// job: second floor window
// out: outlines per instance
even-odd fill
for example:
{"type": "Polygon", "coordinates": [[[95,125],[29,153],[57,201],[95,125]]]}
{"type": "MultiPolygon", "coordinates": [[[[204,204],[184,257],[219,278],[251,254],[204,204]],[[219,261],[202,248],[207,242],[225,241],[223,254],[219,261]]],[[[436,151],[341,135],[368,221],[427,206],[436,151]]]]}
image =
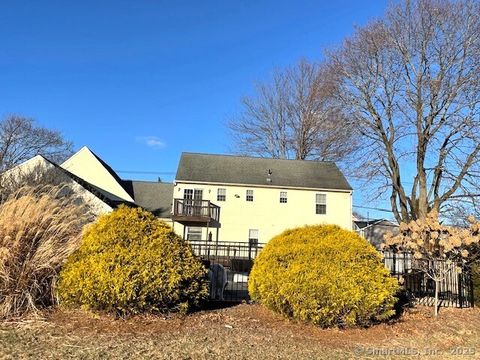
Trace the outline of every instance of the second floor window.
{"type": "Polygon", "coordinates": [[[280,203],[287,203],[287,192],[282,192],[284,191],[280,192],[280,203]]]}
{"type": "Polygon", "coordinates": [[[184,189],[184,199],[188,199],[189,200],[193,199],[193,189],[184,189]]]}
{"type": "Polygon", "coordinates": [[[217,201],[226,201],[226,189],[224,188],[218,188],[217,191],[217,201]]]}
{"type": "Polygon", "coordinates": [[[326,201],[326,194],[316,194],[316,214],[326,214],[326,206],[327,208],[326,201]]]}
{"type": "Polygon", "coordinates": [[[246,190],[246,201],[253,202],[254,198],[254,195],[253,190],[246,190]]]}

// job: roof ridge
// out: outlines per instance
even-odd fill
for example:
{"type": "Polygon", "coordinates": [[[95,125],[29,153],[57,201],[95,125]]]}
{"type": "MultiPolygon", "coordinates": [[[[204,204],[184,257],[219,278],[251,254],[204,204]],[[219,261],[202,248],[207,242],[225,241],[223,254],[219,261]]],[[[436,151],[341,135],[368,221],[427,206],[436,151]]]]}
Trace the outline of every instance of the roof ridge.
{"type": "Polygon", "coordinates": [[[242,158],[253,159],[263,160],[286,161],[308,162],[321,163],[330,163],[335,165],[336,167],[336,162],[331,160],[325,160],[303,159],[291,159],[277,158],[269,157],[251,156],[245,155],[223,154],[205,153],[197,152],[181,152],[182,157],[184,154],[193,155],[203,155],[208,156],[227,157],[242,158]]]}

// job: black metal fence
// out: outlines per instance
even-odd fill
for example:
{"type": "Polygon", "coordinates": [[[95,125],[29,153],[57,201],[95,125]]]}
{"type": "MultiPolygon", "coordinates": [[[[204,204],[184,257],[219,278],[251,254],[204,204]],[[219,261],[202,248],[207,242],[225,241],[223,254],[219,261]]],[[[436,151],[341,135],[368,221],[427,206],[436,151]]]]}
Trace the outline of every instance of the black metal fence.
{"type": "MultiPolygon", "coordinates": [[[[430,306],[434,306],[435,296],[435,284],[433,280],[421,270],[417,269],[412,254],[404,252],[399,253],[388,251],[382,253],[385,266],[389,269],[392,275],[398,279],[409,297],[419,303],[430,306]]],[[[473,282],[470,268],[465,266],[459,266],[453,263],[448,263],[445,261],[438,261],[436,266],[440,266],[444,269],[446,274],[440,282],[439,287],[439,305],[445,307],[460,307],[458,308],[472,307],[474,302],[473,295],[473,282]]]]}
{"type": "Polygon", "coordinates": [[[225,301],[238,302],[249,299],[248,294],[248,277],[252,268],[254,259],[264,246],[261,244],[252,245],[245,242],[231,242],[225,241],[221,242],[211,241],[189,241],[195,254],[200,257],[205,265],[209,269],[210,289],[210,300],[217,301],[225,301]]]}
{"type": "MultiPolygon", "coordinates": [[[[263,248],[263,244],[251,244],[244,242],[232,242],[226,241],[220,242],[203,240],[199,241],[189,240],[195,254],[201,258],[203,263],[209,271],[210,287],[210,301],[223,301],[238,302],[249,299],[248,292],[248,277],[252,268],[254,259],[263,248]]],[[[415,268],[415,261],[410,253],[403,252],[399,253],[386,251],[382,253],[384,265],[390,270],[392,276],[396,277],[404,288],[407,295],[415,301],[422,304],[432,306],[435,298],[435,282],[423,272],[415,268]]],[[[472,307],[474,303],[472,275],[469,267],[459,267],[455,264],[449,264],[445,263],[439,264],[444,267],[451,267],[444,279],[440,282],[439,291],[440,306],[449,307],[472,307]]]]}

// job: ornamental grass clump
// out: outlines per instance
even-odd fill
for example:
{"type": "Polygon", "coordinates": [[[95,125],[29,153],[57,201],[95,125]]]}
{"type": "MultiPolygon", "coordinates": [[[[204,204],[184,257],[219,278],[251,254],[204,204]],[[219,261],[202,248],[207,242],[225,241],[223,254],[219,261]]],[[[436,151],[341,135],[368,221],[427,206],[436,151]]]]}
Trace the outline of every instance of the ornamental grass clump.
{"type": "Polygon", "coordinates": [[[113,212],[103,216],[86,229],[80,248],[69,259],[61,273],[58,290],[61,302],[67,306],[79,306],[93,310],[107,311],[122,316],[144,313],[186,312],[195,307],[208,296],[206,270],[199,259],[194,255],[189,244],[173,232],[171,228],[148,212],[138,208],[129,208],[122,206],[113,212]]]}
{"type": "Polygon", "coordinates": [[[249,280],[249,292],[252,299],[289,318],[311,322],[322,327],[338,327],[366,326],[379,321],[386,320],[394,314],[395,296],[399,288],[397,280],[391,277],[375,248],[357,234],[332,225],[318,225],[288,230],[270,240],[256,259],[249,280]]]}
{"type": "Polygon", "coordinates": [[[84,225],[91,220],[88,209],[71,196],[64,195],[71,192],[63,186],[22,187],[0,204],[0,318],[7,318],[18,317],[30,312],[34,312],[42,308],[56,304],[55,286],[61,267],[73,251],[78,248],[81,237],[81,232],[84,225]]]}

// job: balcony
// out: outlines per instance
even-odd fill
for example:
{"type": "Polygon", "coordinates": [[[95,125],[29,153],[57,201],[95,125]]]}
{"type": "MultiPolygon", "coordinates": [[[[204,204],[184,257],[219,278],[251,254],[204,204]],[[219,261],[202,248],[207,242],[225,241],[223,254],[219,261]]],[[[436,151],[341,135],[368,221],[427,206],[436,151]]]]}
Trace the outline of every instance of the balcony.
{"type": "Polygon", "coordinates": [[[220,207],[212,203],[208,200],[182,199],[174,199],[174,204],[172,220],[178,222],[185,224],[193,223],[194,224],[207,224],[215,222],[218,224],[220,212],[220,207]]]}

